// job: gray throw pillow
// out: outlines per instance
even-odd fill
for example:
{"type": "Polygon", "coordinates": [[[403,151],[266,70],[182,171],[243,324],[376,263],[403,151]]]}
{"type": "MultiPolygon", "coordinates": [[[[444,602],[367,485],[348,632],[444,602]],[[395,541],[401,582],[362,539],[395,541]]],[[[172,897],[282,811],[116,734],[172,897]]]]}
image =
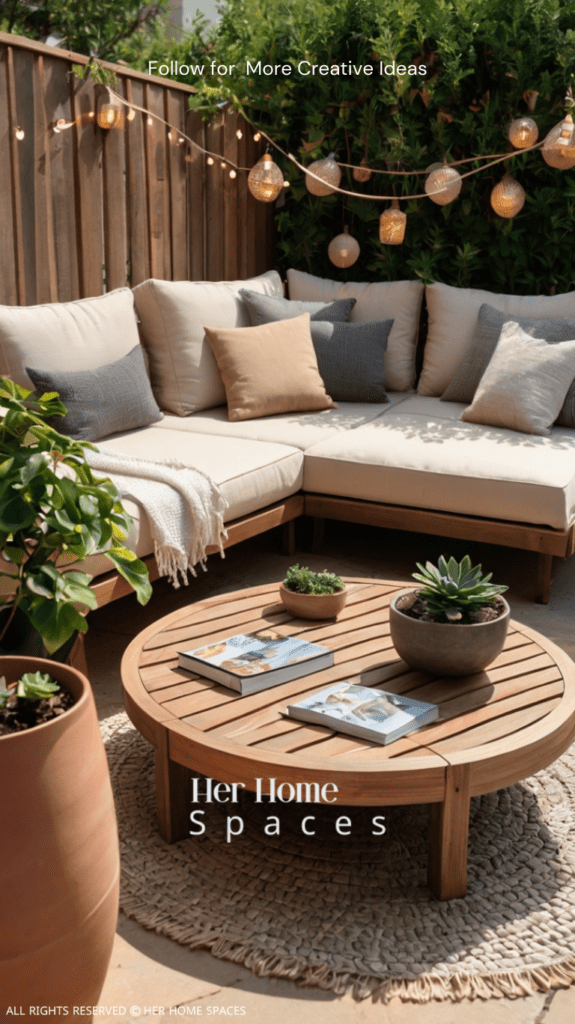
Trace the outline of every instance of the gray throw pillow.
{"type": "Polygon", "coordinates": [[[114,363],[97,368],[80,371],[54,370],[42,370],[26,367],[26,371],[33,383],[36,393],[58,392],[67,410],[66,416],[51,417],[51,427],[75,440],[93,441],[112,434],[149,425],[163,419],[163,414],[156,403],[146,371],[141,345],[136,345],[126,356],[114,363]]]}
{"type": "MultiPolygon", "coordinates": [[[[575,319],[521,318],[501,312],[484,303],[480,308],[477,325],[470,349],[460,364],[449,385],[441,396],[441,401],[447,401],[471,403],[481,379],[489,363],[497,345],[503,325],[510,321],[517,323],[524,332],[531,337],[542,339],[552,344],[575,340],[575,319]]],[[[575,380],[570,386],[556,422],[560,425],[575,428],[575,380]]]]}
{"type": "Polygon", "coordinates": [[[291,319],[308,312],[312,321],[346,322],[350,314],[356,302],[355,298],[339,299],[329,303],[304,301],[297,301],[263,295],[243,288],[240,293],[245,303],[253,326],[257,326],[285,319],[291,319]]]}
{"type": "Polygon", "coordinates": [[[310,323],[312,339],[317,358],[319,371],[329,395],[336,401],[376,403],[389,401],[385,390],[385,357],[388,339],[394,320],[388,320],[354,324],[317,321],[310,323]]]}

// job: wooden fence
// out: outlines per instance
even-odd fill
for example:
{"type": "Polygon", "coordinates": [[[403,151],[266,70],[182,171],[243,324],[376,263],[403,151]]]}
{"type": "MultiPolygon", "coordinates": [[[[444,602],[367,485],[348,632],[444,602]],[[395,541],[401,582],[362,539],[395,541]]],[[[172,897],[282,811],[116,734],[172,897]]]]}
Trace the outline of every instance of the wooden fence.
{"type": "MultiPolygon", "coordinates": [[[[138,112],[122,131],[100,129],[94,116],[100,86],[74,78],[71,65],[88,63],[85,57],[0,32],[0,303],[21,305],[73,300],[153,277],[171,280],[229,280],[256,275],[273,266],[273,215],[268,206],[253,199],[247,187],[247,174],[239,170],[235,179],[217,158],[211,166],[196,148],[169,138],[167,126],[138,112]],[[60,117],[74,125],[58,133],[53,126],[60,117]]],[[[251,167],[264,150],[253,139],[253,132],[235,112],[225,111],[221,125],[205,125],[198,114],[188,111],[190,87],[105,63],[118,74],[117,92],[129,101],[158,115],[202,146],[243,167],[251,167]]]]}

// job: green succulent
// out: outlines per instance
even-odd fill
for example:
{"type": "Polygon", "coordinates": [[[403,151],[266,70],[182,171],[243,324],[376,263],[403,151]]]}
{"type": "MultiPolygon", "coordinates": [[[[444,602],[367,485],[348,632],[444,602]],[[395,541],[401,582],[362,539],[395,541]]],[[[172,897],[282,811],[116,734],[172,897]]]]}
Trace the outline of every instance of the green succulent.
{"type": "Polygon", "coordinates": [[[335,574],[326,572],[316,573],[305,567],[301,567],[297,564],[288,569],[284,582],[287,589],[302,593],[319,595],[332,593],[336,591],[343,590],[345,585],[343,580],[335,574]]]}
{"type": "Polygon", "coordinates": [[[459,564],[453,556],[447,560],[444,556],[440,556],[437,567],[428,561],[424,567],[417,563],[420,573],[412,573],[413,578],[425,586],[418,591],[419,596],[426,601],[430,615],[438,621],[456,621],[461,619],[462,615],[493,602],[496,597],[509,587],[490,583],[492,574],[482,575],[482,565],[472,567],[470,556],[466,555],[459,564]]]}
{"type": "Polygon", "coordinates": [[[60,690],[60,686],[46,673],[39,672],[30,672],[23,674],[15,687],[10,688],[6,687],[5,676],[0,681],[0,708],[4,707],[9,697],[14,695],[18,697],[33,700],[48,698],[60,690]]]}

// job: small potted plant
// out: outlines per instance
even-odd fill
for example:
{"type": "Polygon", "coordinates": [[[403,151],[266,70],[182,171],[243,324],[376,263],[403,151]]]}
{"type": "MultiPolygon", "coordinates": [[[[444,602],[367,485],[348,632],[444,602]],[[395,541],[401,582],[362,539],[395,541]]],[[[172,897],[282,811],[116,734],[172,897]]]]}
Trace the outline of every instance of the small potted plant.
{"type": "Polygon", "coordinates": [[[345,605],[347,598],[347,592],[344,581],[337,575],[324,571],[317,573],[296,564],[288,569],[285,579],[279,586],[280,597],[287,610],[300,618],[323,619],[336,618],[345,605]]]}
{"type": "Polygon", "coordinates": [[[97,551],[102,551],[135,590],[140,603],[145,604],[151,595],[147,566],[123,545],[131,521],[120,502],[117,489],[110,479],[94,477],[84,453],[93,446],[58,433],[51,424],[52,418],[65,415],[66,409],[56,394],[35,395],[10,380],[0,378],[0,408],[5,412],[0,422],[0,552],[5,566],[0,575],[0,653],[30,654],[64,660],[76,634],[87,630],[87,622],[79,607],[94,608],[98,603],[90,587],[91,577],[79,570],[78,564],[97,551]]]}
{"type": "Polygon", "coordinates": [[[2,797],[3,826],[0,832],[0,860],[10,895],[5,901],[0,939],[0,991],[7,1006],[96,1006],[105,980],[115,935],[119,893],[119,850],[112,789],[91,686],[84,675],[68,665],[43,659],[9,656],[0,658],[0,761],[0,776],[4,781],[2,797]]]}
{"type": "Polygon", "coordinates": [[[428,561],[425,567],[417,563],[420,572],[411,575],[424,586],[417,590],[405,589],[395,595],[390,604],[390,623],[391,637],[398,655],[411,667],[441,675],[458,676],[480,671],[492,662],[502,650],[508,629],[510,611],[508,603],[501,595],[508,587],[490,583],[492,574],[483,575],[481,565],[473,567],[468,555],[459,563],[453,558],[441,556],[437,566],[428,561]]]}

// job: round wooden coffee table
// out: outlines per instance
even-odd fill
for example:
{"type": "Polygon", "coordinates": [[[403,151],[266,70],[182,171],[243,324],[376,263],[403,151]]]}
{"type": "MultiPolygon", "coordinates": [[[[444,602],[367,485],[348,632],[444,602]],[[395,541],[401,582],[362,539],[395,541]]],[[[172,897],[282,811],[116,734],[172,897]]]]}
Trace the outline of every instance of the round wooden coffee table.
{"type": "Polygon", "coordinates": [[[336,783],[338,804],[372,806],[430,803],[428,884],[439,900],[463,896],[466,890],[469,807],[470,797],[503,788],[550,764],[569,746],[575,735],[575,665],[561,649],[534,630],[512,621],[503,652],[486,671],[462,678],[439,678],[409,669],[397,656],[390,639],[388,616],[390,597],[406,584],[351,577],[349,601],[337,621],[306,621],[292,617],[279,601],[277,583],[256,587],[204,600],[163,618],[136,636],[123,657],[122,672],[126,709],[135,727],[155,746],[157,805],[161,835],[170,843],[190,835],[191,772],[226,783],[240,782],[253,791],[256,778],[293,783],[336,783]],[[237,633],[250,632],[269,625],[333,649],[336,661],[332,668],[247,696],[177,668],[178,651],[193,649],[237,633]],[[440,720],[385,747],[282,717],[280,710],[338,679],[349,679],[440,705],[440,720]]]}

